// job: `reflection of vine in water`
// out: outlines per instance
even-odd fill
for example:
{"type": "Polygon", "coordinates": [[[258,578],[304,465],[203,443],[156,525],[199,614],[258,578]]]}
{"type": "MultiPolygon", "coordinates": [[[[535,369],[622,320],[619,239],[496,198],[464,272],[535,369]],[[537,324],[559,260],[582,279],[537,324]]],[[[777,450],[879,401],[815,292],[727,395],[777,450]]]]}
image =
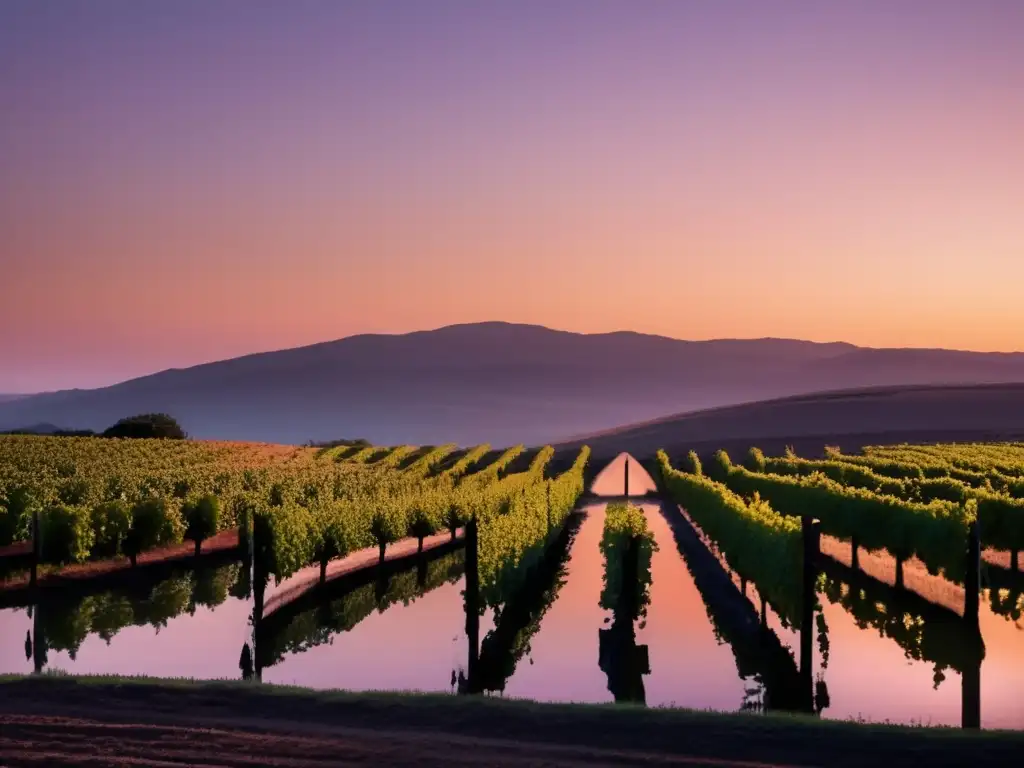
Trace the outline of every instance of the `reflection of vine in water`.
{"type": "Polygon", "coordinates": [[[1024,594],[1020,589],[992,588],[988,590],[989,604],[992,612],[1013,622],[1021,629],[1020,622],[1024,608],[1024,594]]]}
{"type": "Polygon", "coordinates": [[[600,545],[604,560],[603,587],[600,599],[601,608],[612,611],[626,608],[632,615],[630,622],[641,619],[643,628],[650,602],[651,570],[652,555],[658,548],[642,510],[636,506],[624,504],[610,504],[607,509],[604,529],[600,545]]]}
{"type": "MultiPolygon", "coordinates": [[[[703,603],[716,640],[721,645],[728,645],[731,649],[739,676],[745,682],[740,711],[763,712],[770,710],[791,711],[806,711],[806,693],[792,652],[781,643],[775,633],[762,623],[758,623],[760,635],[751,635],[748,624],[742,621],[737,625],[734,615],[725,607],[723,615],[715,610],[702,589],[702,579],[681,550],[686,567],[701,593],[703,603]],[[731,614],[734,622],[728,621],[731,614]]],[[[827,666],[828,643],[827,627],[822,620],[817,626],[823,630],[824,638],[819,637],[819,651],[823,653],[823,667],[827,666]]],[[[820,692],[825,685],[822,678],[817,686],[820,692]]],[[[818,696],[824,702],[825,696],[818,696]]]]}
{"type": "Polygon", "coordinates": [[[455,583],[461,578],[464,567],[464,552],[458,551],[428,562],[424,576],[414,568],[392,576],[385,580],[377,580],[354,589],[337,598],[298,615],[282,630],[269,637],[261,638],[257,648],[261,669],[276,664],[289,654],[301,653],[318,646],[332,643],[334,636],[352,629],[376,610],[381,613],[399,602],[407,606],[427,593],[445,584],[455,583]]]}
{"type": "Polygon", "coordinates": [[[977,664],[984,655],[984,648],[971,641],[959,619],[926,621],[925,617],[892,606],[893,598],[886,600],[880,589],[869,595],[866,589],[854,587],[838,579],[827,575],[822,592],[831,603],[841,605],[853,618],[860,629],[874,628],[881,636],[895,641],[903,650],[908,659],[932,663],[934,667],[933,682],[936,690],[945,679],[945,670],[952,669],[961,673],[977,664]]]}
{"type": "Polygon", "coordinates": [[[608,687],[617,701],[645,702],[643,675],[650,672],[646,646],[636,646],[635,623],[639,618],[643,629],[650,601],[651,569],[652,554],[657,548],[641,508],[626,504],[610,504],[606,512],[605,525],[600,547],[604,557],[604,586],[600,599],[600,607],[613,612],[610,628],[599,630],[599,665],[608,677],[608,687]]]}
{"type": "MultiPolygon", "coordinates": [[[[131,587],[92,595],[71,597],[61,594],[48,595],[35,607],[33,652],[37,657],[37,666],[43,666],[48,650],[66,651],[72,660],[89,634],[96,634],[108,643],[122,629],[128,626],[152,626],[158,631],[172,619],[187,612],[194,613],[197,605],[216,607],[227,599],[229,585],[237,579],[240,566],[232,564],[215,569],[205,569],[171,576],[150,588],[131,587]]],[[[27,638],[26,649],[30,646],[27,638]]]]}
{"type": "Polygon", "coordinates": [[[821,668],[823,672],[827,670],[830,656],[830,648],[829,629],[823,613],[819,611],[815,615],[816,631],[816,637],[818,646],[819,656],[821,660],[821,668]]]}
{"type": "Polygon", "coordinates": [[[502,691],[521,660],[531,654],[531,641],[540,628],[542,620],[554,602],[567,580],[566,564],[581,518],[573,517],[566,524],[545,552],[543,558],[533,563],[518,579],[521,583],[518,593],[505,599],[500,607],[495,609],[495,625],[482,640],[478,667],[480,680],[472,681],[465,679],[465,670],[453,672],[453,686],[465,692],[502,691]]]}
{"type": "MultiPolygon", "coordinates": [[[[766,691],[766,683],[757,663],[748,654],[744,653],[745,646],[738,637],[734,637],[720,621],[718,616],[702,596],[705,612],[718,645],[728,645],[733,655],[740,679],[745,683],[740,710],[747,712],[760,712],[766,709],[765,695],[766,691]]],[[[688,570],[690,563],[686,563],[688,570]]]]}

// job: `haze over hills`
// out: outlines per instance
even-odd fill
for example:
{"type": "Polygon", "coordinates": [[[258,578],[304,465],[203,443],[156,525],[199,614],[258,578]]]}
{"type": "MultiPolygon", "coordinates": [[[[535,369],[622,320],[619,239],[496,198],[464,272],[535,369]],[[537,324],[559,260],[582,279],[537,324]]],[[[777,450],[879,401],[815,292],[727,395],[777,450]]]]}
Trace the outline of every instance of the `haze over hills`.
{"type": "Polygon", "coordinates": [[[1024,384],[995,384],[991,385],[914,385],[814,393],[679,414],[575,438],[559,447],[575,449],[584,444],[590,445],[596,460],[607,459],[625,450],[640,459],[650,459],[658,449],[665,449],[675,459],[688,450],[694,450],[706,457],[721,447],[727,450],[734,461],[742,461],[748,448],[755,445],[771,455],[781,455],[788,445],[804,456],[820,455],[826,445],[835,445],[850,453],[866,445],[905,442],[951,442],[1024,440],[1024,384]]]}
{"type": "Polygon", "coordinates": [[[782,339],[686,341],[636,333],[576,334],[534,326],[492,322],[453,326],[401,335],[361,335],[299,348],[252,355],[188,368],[168,370],[96,390],[71,390],[30,396],[0,403],[0,430],[47,422],[68,429],[103,429],[127,414],[158,411],[173,414],[193,437],[291,442],[361,436],[382,443],[538,443],[687,411],[824,390],[904,384],[962,384],[1024,382],[1024,355],[919,349],[868,349],[844,343],[819,343],[782,339]]]}

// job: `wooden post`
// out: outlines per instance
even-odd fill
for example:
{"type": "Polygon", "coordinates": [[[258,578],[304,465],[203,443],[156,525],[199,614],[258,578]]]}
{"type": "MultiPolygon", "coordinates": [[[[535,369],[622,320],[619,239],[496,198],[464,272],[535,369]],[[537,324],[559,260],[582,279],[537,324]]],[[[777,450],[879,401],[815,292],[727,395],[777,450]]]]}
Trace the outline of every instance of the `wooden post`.
{"type": "Polygon", "coordinates": [[[42,612],[42,604],[36,604],[34,612],[33,619],[32,643],[33,666],[35,674],[41,674],[47,661],[47,640],[42,629],[43,625],[41,614],[42,612]]]}
{"type": "Polygon", "coordinates": [[[904,559],[900,556],[895,556],[896,569],[895,576],[895,588],[900,589],[904,589],[904,559]]]}
{"type": "Polygon", "coordinates": [[[981,568],[981,546],[978,522],[974,520],[970,525],[968,533],[965,587],[965,596],[964,619],[973,627],[977,627],[979,623],[979,610],[981,582],[980,574],[981,568]]]}
{"type": "Polygon", "coordinates": [[[981,724],[980,710],[981,706],[980,698],[981,658],[979,653],[977,663],[967,664],[962,673],[962,729],[979,729],[981,724]]]}
{"type": "Polygon", "coordinates": [[[423,589],[425,588],[428,574],[428,564],[426,558],[420,558],[417,563],[417,584],[418,588],[423,589]]]}
{"type": "Polygon", "coordinates": [[[257,530],[253,519],[252,542],[253,592],[252,643],[251,652],[254,676],[257,681],[262,681],[262,666],[259,653],[261,645],[261,627],[264,609],[266,587],[269,575],[266,571],[267,543],[264,535],[257,539],[257,530]]]}
{"type": "Polygon", "coordinates": [[[480,686],[478,666],[479,658],[479,599],[478,540],[478,521],[473,517],[466,526],[465,574],[466,592],[465,598],[466,618],[466,628],[468,644],[468,663],[467,674],[470,692],[480,692],[480,686]]]}
{"type": "Polygon", "coordinates": [[[34,588],[37,584],[38,572],[38,565],[41,559],[41,553],[42,547],[40,523],[38,510],[33,511],[31,526],[32,542],[32,556],[30,582],[30,586],[34,588]]]}
{"type": "Polygon", "coordinates": [[[624,495],[627,499],[629,496],[629,459],[628,456],[625,460],[624,485],[624,495]]]}
{"type": "Polygon", "coordinates": [[[748,596],[747,595],[747,579],[741,575],[740,579],[741,583],[741,591],[744,597],[748,596]]]}
{"type": "Polygon", "coordinates": [[[816,590],[817,569],[820,550],[820,522],[805,514],[802,518],[803,546],[803,576],[801,610],[800,649],[800,671],[804,688],[805,704],[808,711],[813,711],[814,697],[813,672],[814,610],[817,601],[816,590]]]}
{"type": "Polygon", "coordinates": [[[859,544],[858,540],[855,536],[851,538],[851,568],[854,570],[859,570],[859,544]]]}
{"type": "Polygon", "coordinates": [[[1019,552],[1016,548],[1011,551],[1010,569],[1015,572],[1019,571],[1019,552]]]}
{"type": "Polygon", "coordinates": [[[253,541],[252,520],[241,523],[238,528],[239,544],[242,554],[243,559],[247,561],[251,561],[253,554],[254,545],[253,541]]]}
{"type": "Polygon", "coordinates": [[[760,624],[762,628],[767,628],[767,605],[765,597],[761,594],[760,601],[760,624]]]}

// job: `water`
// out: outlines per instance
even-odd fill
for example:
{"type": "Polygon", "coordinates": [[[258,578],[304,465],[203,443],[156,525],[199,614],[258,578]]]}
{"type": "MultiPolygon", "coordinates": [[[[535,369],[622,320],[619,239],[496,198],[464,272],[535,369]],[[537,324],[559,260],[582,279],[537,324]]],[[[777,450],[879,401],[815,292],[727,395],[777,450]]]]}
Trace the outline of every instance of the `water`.
{"type": "MultiPolygon", "coordinates": [[[[604,520],[604,504],[587,505],[567,541],[566,549],[519,605],[480,617],[480,664],[487,694],[550,701],[612,702],[617,695],[650,705],[734,711],[778,706],[796,679],[800,638],[768,613],[776,651],[746,641],[707,593],[707,581],[682,553],[668,521],[678,512],[653,502],[642,505],[658,548],[651,558],[650,602],[645,618],[625,629],[601,603],[605,562],[599,546],[604,520]],[[602,629],[608,646],[602,663],[602,629]]],[[[1024,728],[1024,622],[993,613],[985,598],[980,619],[984,651],[967,641],[959,624],[915,598],[878,585],[863,592],[840,572],[831,573],[820,598],[828,647],[815,642],[814,675],[822,717],[959,726],[973,696],[972,677],[980,678],[980,722],[986,728],[1024,728]]],[[[198,572],[184,571],[157,583],[85,596],[53,595],[40,605],[0,609],[0,673],[28,674],[38,669],[76,673],[235,678],[243,677],[242,648],[253,643],[253,594],[240,564],[230,563],[198,572]]],[[[471,665],[466,629],[464,555],[457,551],[434,559],[425,569],[415,569],[338,594],[257,637],[254,665],[262,681],[322,688],[453,691],[463,687],[471,665]]],[[[756,616],[758,601],[750,585],[741,611],[756,616]]]]}

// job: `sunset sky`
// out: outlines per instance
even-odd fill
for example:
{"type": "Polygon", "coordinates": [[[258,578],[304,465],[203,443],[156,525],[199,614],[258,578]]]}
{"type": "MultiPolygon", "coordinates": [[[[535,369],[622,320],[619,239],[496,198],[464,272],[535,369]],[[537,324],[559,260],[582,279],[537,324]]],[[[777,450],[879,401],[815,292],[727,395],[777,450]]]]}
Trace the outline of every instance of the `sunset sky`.
{"type": "Polygon", "coordinates": [[[425,2],[47,2],[4,0],[0,13],[0,393],[99,385],[155,370],[369,332],[399,332],[495,318],[587,332],[628,329],[686,338],[782,336],[886,346],[940,346],[989,350],[1024,350],[1024,3],[987,1],[739,2],[425,2]]]}

